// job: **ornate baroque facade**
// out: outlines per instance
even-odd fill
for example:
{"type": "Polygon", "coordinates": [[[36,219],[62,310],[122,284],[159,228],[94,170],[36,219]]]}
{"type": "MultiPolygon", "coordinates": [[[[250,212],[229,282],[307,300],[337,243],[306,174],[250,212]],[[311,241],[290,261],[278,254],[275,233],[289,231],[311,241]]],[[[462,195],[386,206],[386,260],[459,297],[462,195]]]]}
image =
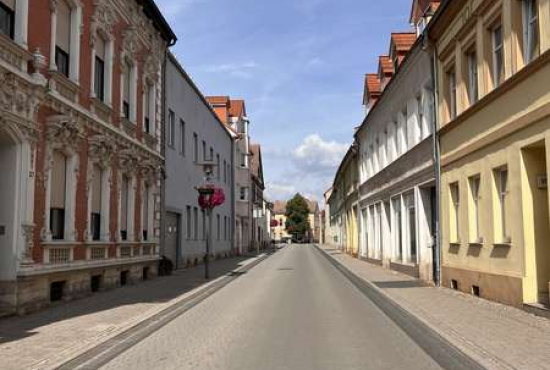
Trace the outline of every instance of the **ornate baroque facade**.
{"type": "Polygon", "coordinates": [[[0,166],[5,174],[0,181],[0,313],[26,312],[41,308],[56,300],[70,298],[155,275],[158,256],[160,181],[164,161],[161,150],[162,70],[167,48],[176,38],[152,0],[56,0],[37,2],[30,8],[28,0],[0,1],[13,27],[0,30],[0,166]]]}

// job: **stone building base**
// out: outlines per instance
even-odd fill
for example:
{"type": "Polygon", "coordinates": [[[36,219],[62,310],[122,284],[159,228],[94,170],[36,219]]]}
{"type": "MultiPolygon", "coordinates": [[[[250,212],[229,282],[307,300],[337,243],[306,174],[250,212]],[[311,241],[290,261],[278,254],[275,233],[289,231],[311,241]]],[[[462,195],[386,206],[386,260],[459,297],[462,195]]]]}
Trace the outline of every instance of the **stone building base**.
{"type": "Polygon", "coordinates": [[[137,263],[95,268],[83,269],[18,277],[17,282],[5,283],[0,283],[0,309],[5,305],[4,315],[11,314],[24,315],[41,310],[53,305],[85,297],[97,292],[114,289],[123,285],[135,284],[148,279],[155,278],[158,274],[158,264],[156,260],[137,263]],[[57,298],[56,293],[51,290],[57,290],[57,298]]]}
{"type": "Polygon", "coordinates": [[[521,278],[460,269],[442,266],[442,285],[446,287],[458,290],[465,293],[478,295],[482,298],[518,307],[522,307],[523,303],[523,291],[521,278]]]}

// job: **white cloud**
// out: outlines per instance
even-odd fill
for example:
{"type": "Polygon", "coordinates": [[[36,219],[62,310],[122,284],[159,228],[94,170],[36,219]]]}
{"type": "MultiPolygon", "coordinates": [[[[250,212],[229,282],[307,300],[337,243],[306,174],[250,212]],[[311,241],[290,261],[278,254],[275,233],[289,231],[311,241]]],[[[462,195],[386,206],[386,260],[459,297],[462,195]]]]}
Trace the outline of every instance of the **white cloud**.
{"type": "Polygon", "coordinates": [[[272,200],[285,200],[290,198],[297,193],[296,187],[292,185],[276,183],[268,182],[266,185],[266,189],[267,197],[272,200]]]}
{"type": "Polygon", "coordinates": [[[332,173],[339,164],[348,148],[347,144],[339,143],[335,141],[325,141],[319,134],[313,134],[306,137],[300,145],[294,150],[293,155],[295,164],[298,169],[310,174],[323,174],[332,173]]]}
{"type": "Polygon", "coordinates": [[[209,65],[201,67],[202,70],[209,73],[221,73],[238,78],[245,79],[249,79],[253,77],[253,71],[258,68],[258,64],[253,61],[249,61],[241,63],[227,63],[215,65],[209,65]]]}

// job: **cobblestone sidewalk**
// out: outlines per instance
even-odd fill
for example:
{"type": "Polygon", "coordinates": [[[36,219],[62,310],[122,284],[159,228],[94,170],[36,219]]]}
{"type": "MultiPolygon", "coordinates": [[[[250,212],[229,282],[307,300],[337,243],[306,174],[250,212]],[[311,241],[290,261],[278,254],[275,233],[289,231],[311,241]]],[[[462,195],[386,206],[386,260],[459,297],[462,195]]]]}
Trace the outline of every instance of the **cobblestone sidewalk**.
{"type": "Polygon", "coordinates": [[[248,258],[232,258],[211,263],[211,281],[206,283],[204,279],[204,267],[200,266],[190,269],[175,272],[172,276],[158,278],[138,284],[96,294],[80,300],[69,302],[29,316],[3,318],[0,322],[0,370],[45,370],[53,368],[158,313],[190,296],[199,289],[206,288],[230,272],[245,266],[255,260],[248,258]]]}
{"type": "Polygon", "coordinates": [[[503,305],[444,288],[427,287],[420,284],[418,280],[351,257],[332,247],[324,245],[319,247],[328,255],[359,277],[368,282],[401,307],[418,318],[447,340],[490,370],[506,370],[510,369],[531,370],[550,370],[550,320],[538,317],[516,308],[503,305]]]}

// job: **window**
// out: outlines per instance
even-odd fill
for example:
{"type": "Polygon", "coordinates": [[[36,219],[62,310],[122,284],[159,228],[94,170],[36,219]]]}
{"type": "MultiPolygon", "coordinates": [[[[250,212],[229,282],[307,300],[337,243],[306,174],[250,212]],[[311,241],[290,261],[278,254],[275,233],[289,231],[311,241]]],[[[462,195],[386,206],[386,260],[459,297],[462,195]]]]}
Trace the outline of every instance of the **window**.
{"type": "Polygon", "coordinates": [[[421,95],[419,95],[416,100],[418,116],[418,128],[420,142],[424,137],[423,127],[424,123],[424,113],[423,100],[421,95]]]}
{"type": "Polygon", "coordinates": [[[207,161],[207,146],[205,141],[203,139],[202,143],[203,161],[207,161]]]}
{"type": "MultiPolygon", "coordinates": [[[[212,147],[211,146],[210,151],[209,160],[212,161],[214,161],[214,151],[212,147]]],[[[218,167],[219,169],[219,166],[218,167]]]]}
{"type": "Polygon", "coordinates": [[[240,190],[240,200],[245,201],[249,200],[248,199],[248,188],[244,187],[241,187],[240,190]]]}
{"type": "Polygon", "coordinates": [[[406,196],[405,200],[407,209],[408,233],[410,253],[410,263],[417,263],[417,238],[416,221],[415,204],[414,193],[411,193],[406,196]]]}
{"type": "Polygon", "coordinates": [[[120,236],[123,241],[128,240],[128,223],[129,209],[128,205],[129,201],[129,181],[128,177],[124,176],[122,177],[121,196],[121,215],[120,236]]]}
{"type": "Polygon", "coordinates": [[[180,153],[181,155],[185,156],[186,146],[186,126],[184,121],[182,120],[180,120],[180,149],[179,147],[180,153]]]}
{"type": "Polygon", "coordinates": [[[475,50],[467,54],[468,64],[468,94],[470,106],[474,104],[478,101],[479,97],[478,86],[478,75],[477,56],[475,50]]]}
{"type": "Polygon", "coordinates": [[[508,228],[509,226],[508,219],[508,203],[509,199],[508,171],[507,167],[501,167],[495,171],[495,176],[497,191],[498,199],[497,208],[497,222],[496,229],[500,231],[499,234],[497,230],[497,239],[504,243],[510,243],[511,240],[508,228]]]}
{"type": "Polygon", "coordinates": [[[192,221],[192,213],[191,206],[187,206],[186,209],[186,224],[187,222],[186,235],[187,239],[190,240],[193,238],[192,221]]]}
{"type": "Polygon", "coordinates": [[[216,162],[217,166],[216,167],[217,175],[217,179],[220,180],[221,178],[221,169],[220,156],[218,153],[216,156],[216,162]]]}
{"type": "Polygon", "coordinates": [[[129,120],[131,116],[130,113],[131,109],[130,105],[131,99],[130,100],[131,89],[131,76],[132,66],[127,62],[125,62],[125,70],[123,74],[123,116],[129,120]]]}
{"type": "Polygon", "coordinates": [[[143,239],[144,241],[148,241],[149,233],[148,227],[149,225],[149,197],[150,187],[148,184],[144,184],[143,196],[143,200],[142,201],[143,205],[142,209],[143,209],[142,223],[143,239]]]}
{"type": "Polygon", "coordinates": [[[105,60],[106,46],[104,40],[98,36],[94,47],[95,49],[94,84],[94,89],[95,97],[101,101],[105,102],[105,60]]]}
{"type": "Polygon", "coordinates": [[[228,239],[227,235],[228,227],[228,221],[227,216],[224,216],[224,240],[227,240],[228,239]]]}
{"type": "Polygon", "coordinates": [[[1,33],[13,39],[14,37],[15,1],[15,0],[0,1],[0,33],[1,33]]]}
{"type": "Polygon", "coordinates": [[[144,87],[144,132],[149,133],[151,132],[151,106],[152,92],[152,88],[150,85],[146,84],[144,87]]]}
{"type": "Polygon", "coordinates": [[[223,180],[226,185],[227,183],[227,178],[228,180],[227,176],[228,172],[227,163],[225,159],[224,162],[224,175],[223,180]]]}
{"type": "Polygon", "coordinates": [[[193,160],[194,162],[198,162],[198,135],[195,133],[193,133],[193,160]]]}
{"type": "Polygon", "coordinates": [[[457,115],[457,97],[456,74],[454,69],[447,73],[449,96],[448,104],[449,108],[449,115],[451,120],[455,119],[457,115]]]}
{"type": "Polygon", "coordinates": [[[523,0],[523,35],[524,59],[526,64],[534,60],[539,54],[539,34],[538,19],[538,0],[523,0]]]}
{"type": "Polygon", "coordinates": [[[199,232],[198,215],[198,208],[196,207],[194,207],[193,212],[193,218],[194,222],[193,223],[194,228],[193,229],[193,238],[194,240],[198,240],[199,236],[199,232]]]}
{"type": "Polygon", "coordinates": [[[92,206],[90,220],[91,224],[91,228],[92,240],[96,241],[100,240],[101,234],[101,212],[102,194],[101,190],[102,182],[102,171],[100,167],[95,163],[93,166],[92,200],[92,206]]]}
{"type": "Polygon", "coordinates": [[[67,159],[65,155],[58,151],[53,151],[53,163],[51,171],[52,180],[50,198],[50,229],[53,240],[63,240],[65,237],[65,210],[66,206],[67,168],[67,159]]]}
{"type": "Polygon", "coordinates": [[[220,219],[220,215],[218,214],[216,215],[217,229],[217,240],[220,240],[221,236],[221,230],[220,219]]]}
{"type": "Polygon", "coordinates": [[[175,120],[175,114],[174,112],[170,110],[169,113],[169,120],[167,130],[167,144],[169,147],[174,148],[175,143],[174,143],[175,120]]]}
{"type": "Polygon", "coordinates": [[[56,37],[55,60],[59,72],[69,78],[70,66],[70,61],[71,27],[71,9],[68,3],[64,0],[57,1],[57,13],[56,17],[57,21],[56,30],[56,37]]]}
{"type": "Polygon", "coordinates": [[[395,222],[394,228],[396,232],[395,234],[396,254],[396,260],[402,260],[403,254],[403,244],[402,221],[402,217],[401,202],[400,198],[395,198],[397,199],[393,199],[394,223],[395,222]]]}
{"type": "Polygon", "coordinates": [[[450,233],[451,239],[451,243],[458,243],[460,240],[460,202],[459,183],[454,183],[450,185],[451,215],[450,220],[451,218],[450,233]]]}
{"type": "Polygon", "coordinates": [[[474,243],[478,243],[482,242],[481,238],[480,227],[480,211],[479,207],[480,197],[480,175],[471,177],[469,180],[471,205],[470,210],[470,234],[471,236],[470,241],[474,243]]]}
{"type": "Polygon", "coordinates": [[[503,33],[502,26],[498,25],[492,29],[493,61],[493,83],[495,88],[499,86],[504,80],[504,58],[503,37],[503,33]]]}
{"type": "Polygon", "coordinates": [[[105,100],[105,65],[103,59],[96,55],[95,62],[95,76],[94,87],[95,91],[94,92],[97,99],[104,102],[105,100]]]}

